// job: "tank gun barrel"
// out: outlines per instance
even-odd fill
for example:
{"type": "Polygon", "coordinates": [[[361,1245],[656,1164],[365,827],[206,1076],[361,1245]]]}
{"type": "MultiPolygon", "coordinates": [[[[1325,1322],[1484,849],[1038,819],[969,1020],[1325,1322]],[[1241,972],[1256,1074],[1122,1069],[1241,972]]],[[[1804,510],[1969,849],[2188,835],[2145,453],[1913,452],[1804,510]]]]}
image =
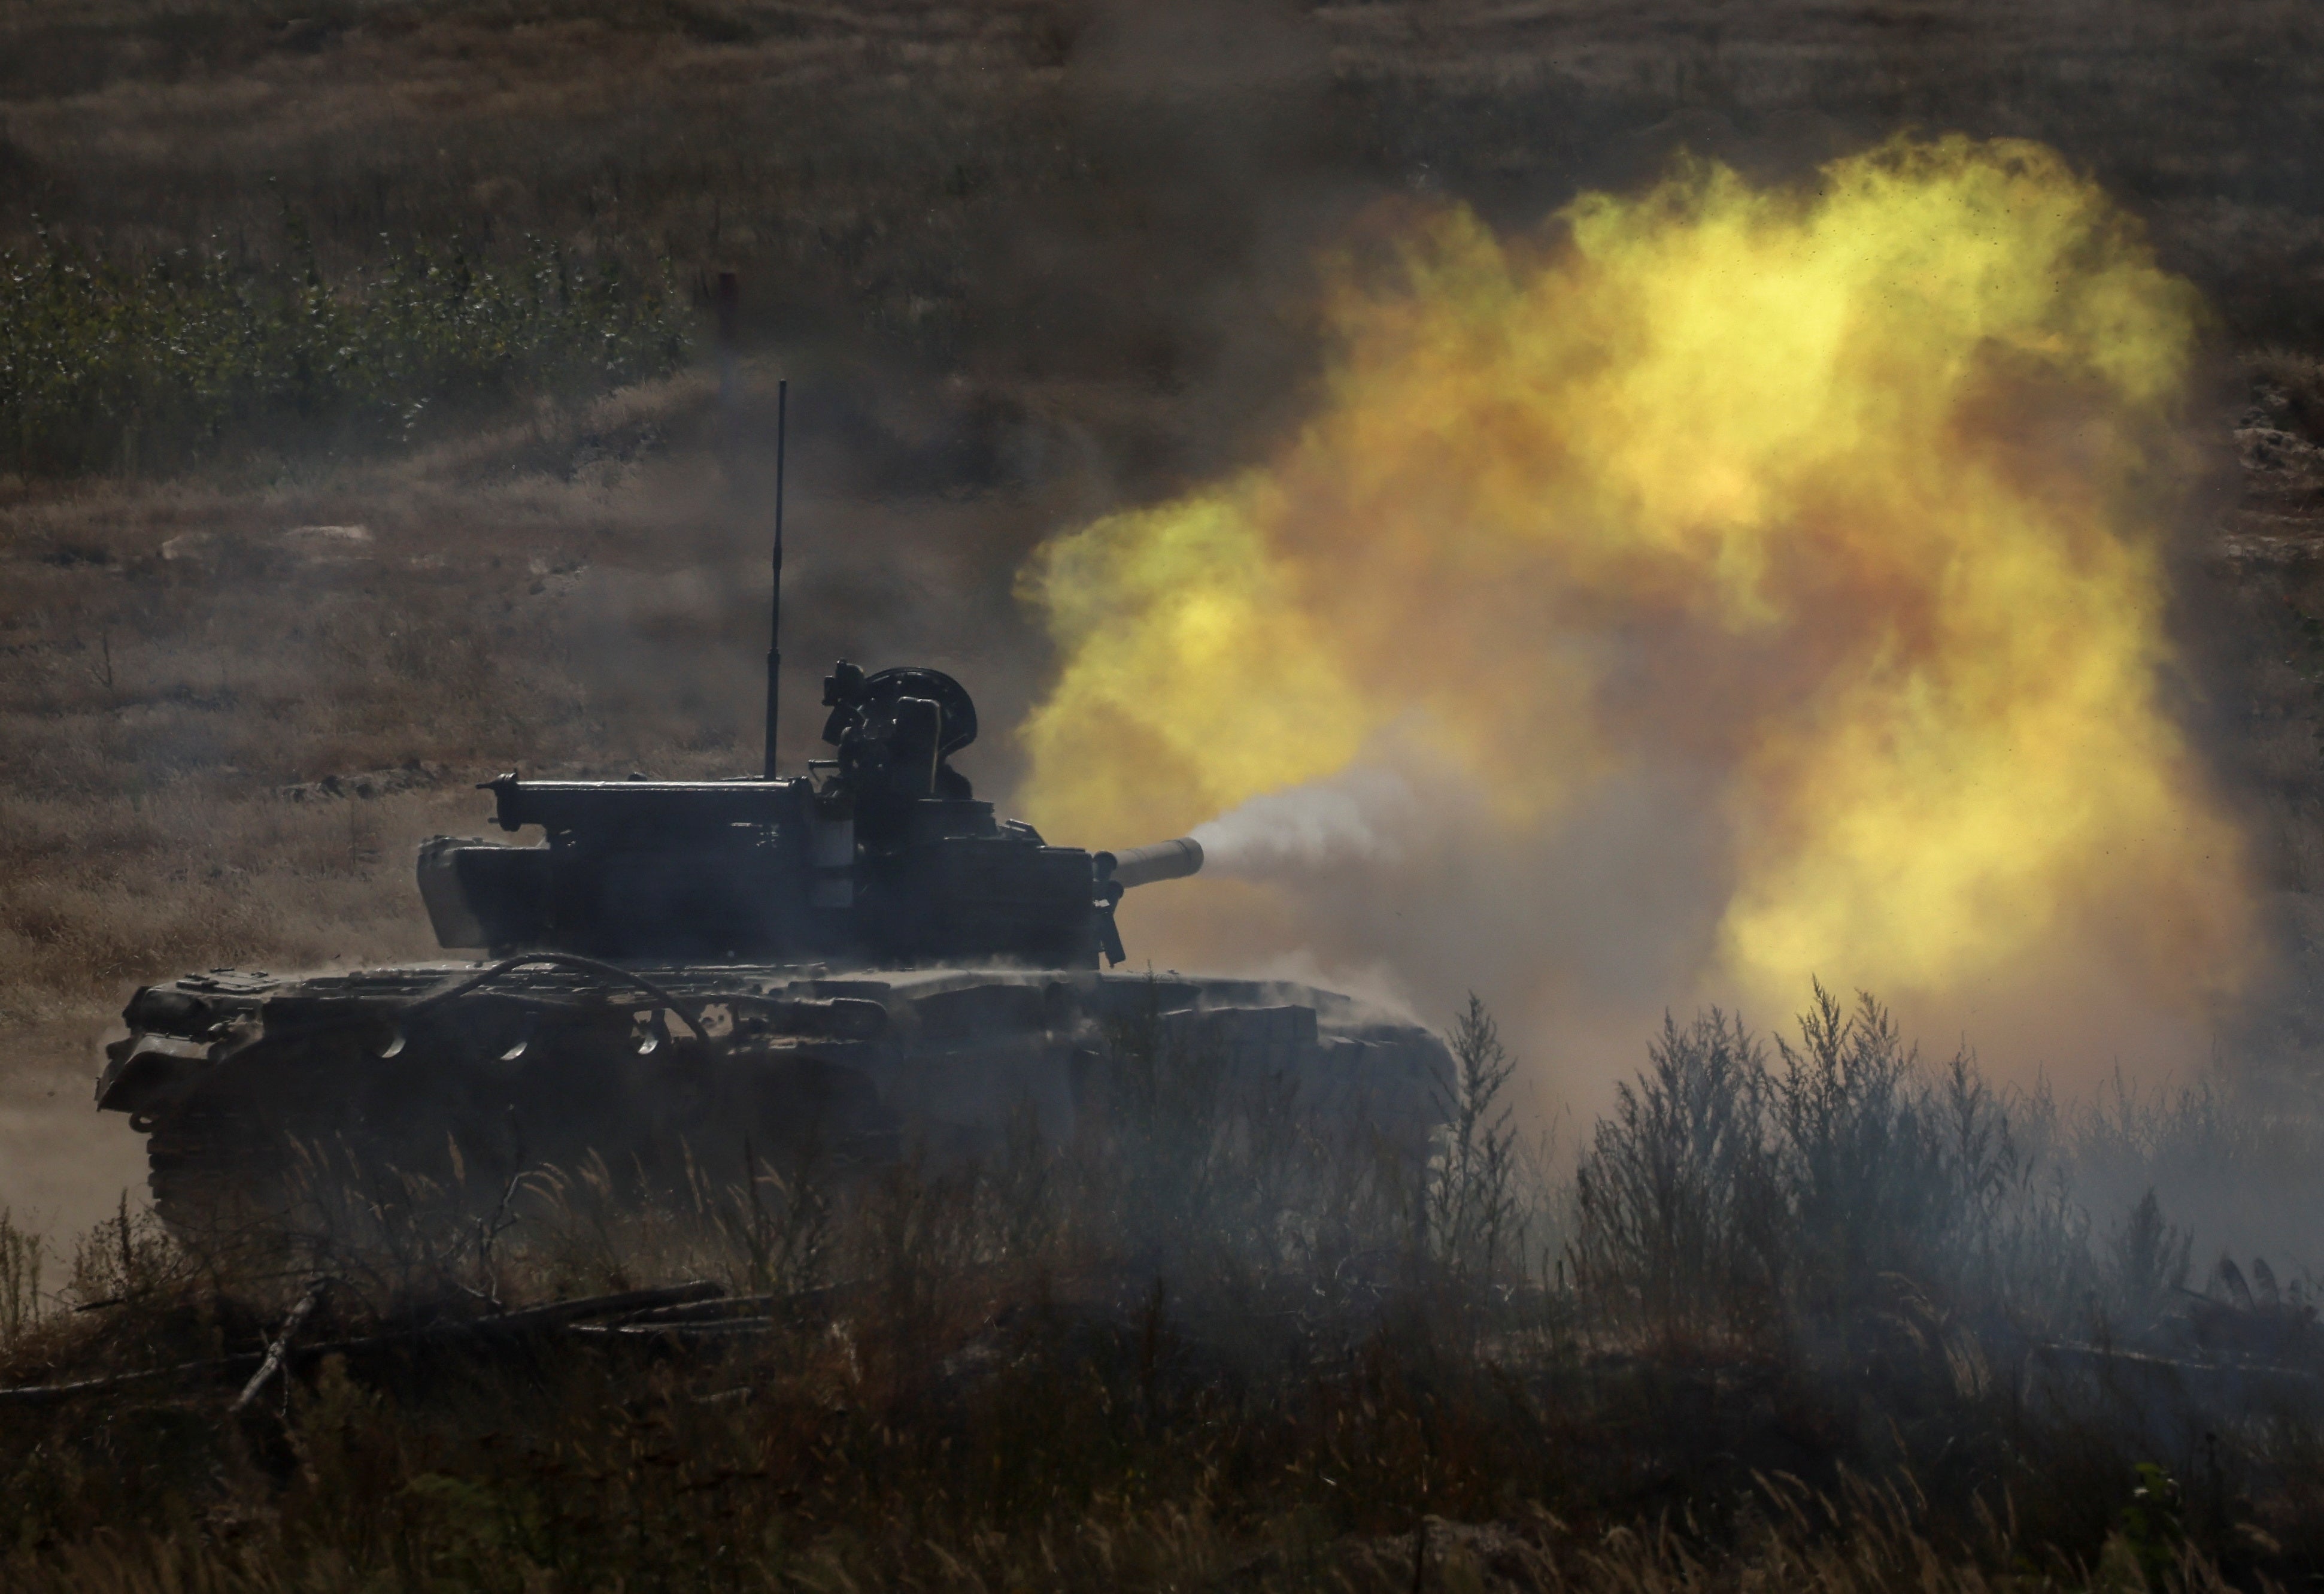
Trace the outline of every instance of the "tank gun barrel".
{"type": "Polygon", "coordinates": [[[1188,876],[1199,872],[1204,860],[1202,846],[1191,838],[1183,838],[1116,852],[1097,852],[1093,859],[1099,880],[1111,880],[1125,889],[1147,884],[1188,876]]]}

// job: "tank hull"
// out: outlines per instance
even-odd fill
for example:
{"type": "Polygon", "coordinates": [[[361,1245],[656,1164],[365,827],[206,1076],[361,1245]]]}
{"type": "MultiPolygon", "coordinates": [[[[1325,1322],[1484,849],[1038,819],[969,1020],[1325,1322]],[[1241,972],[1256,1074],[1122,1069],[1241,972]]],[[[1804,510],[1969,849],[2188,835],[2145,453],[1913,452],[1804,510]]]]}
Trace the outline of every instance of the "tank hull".
{"type": "Polygon", "coordinates": [[[1297,983],[1004,968],[828,970],[761,965],[622,965],[544,953],[491,964],[448,963],[294,977],[218,970],[140,990],[124,1013],[129,1033],[111,1044],[97,1097],[147,1135],[152,1195],[164,1221],[186,1230],[286,1213],[320,1182],[369,1182],[484,1200],[526,1169],[600,1170],[599,1178],[671,1191],[708,1175],[723,1183],[752,1163],[814,1165],[842,1176],[910,1154],[973,1158],[1024,1124],[1063,1144],[1105,1109],[1107,1061],[1131,1054],[1192,1060],[1206,1089],[1284,1091],[1317,1119],[1344,1118],[1418,1148],[1441,1116],[1451,1067],[1443,1043],[1427,1030],[1342,995],[1297,983]]]}

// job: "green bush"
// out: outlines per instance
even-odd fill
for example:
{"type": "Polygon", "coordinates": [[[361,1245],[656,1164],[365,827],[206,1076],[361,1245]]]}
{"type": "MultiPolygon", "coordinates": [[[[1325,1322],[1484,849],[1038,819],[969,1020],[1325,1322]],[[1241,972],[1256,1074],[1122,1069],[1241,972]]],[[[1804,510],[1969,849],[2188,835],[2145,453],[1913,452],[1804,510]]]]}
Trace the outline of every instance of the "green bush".
{"type": "Polygon", "coordinates": [[[2037,1317],[2062,1311],[2095,1278],[2087,1222],[2031,1149],[2055,1138],[2054,1110],[2044,1095],[1997,1096],[1966,1053],[1931,1073],[1881,1006],[1867,995],[1849,1012],[1818,984],[1796,1044],[1776,1038],[1777,1066],[1741,1024],[1714,1009],[1683,1029],[1667,1019],[1645,1073],[1619,1089],[1577,1172],[1572,1260],[1583,1287],[1672,1342],[1706,1334],[1757,1335],[1852,1323],[1901,1289],[1973,1310],[2002,1302],[2037,1317]]]}
{"type": "Polygon", "coordinates": [[[382,241],[378,259],[327,283],[294,218],[284,264],[241,266],[221,247],[128,258],[90,252],[42,233],[36,253],[0,253],[0,467],[29,477],[160,470],[255,449],[363,447],[410,440],[446,422],[473,420],[545,394],[583,397],[675,368],[687,348],[682,312],[666,278],[627,273],[616,259],[580,263],[557,244],[530,239],[521,257],[495,263],[456,246],[382,241]]]}

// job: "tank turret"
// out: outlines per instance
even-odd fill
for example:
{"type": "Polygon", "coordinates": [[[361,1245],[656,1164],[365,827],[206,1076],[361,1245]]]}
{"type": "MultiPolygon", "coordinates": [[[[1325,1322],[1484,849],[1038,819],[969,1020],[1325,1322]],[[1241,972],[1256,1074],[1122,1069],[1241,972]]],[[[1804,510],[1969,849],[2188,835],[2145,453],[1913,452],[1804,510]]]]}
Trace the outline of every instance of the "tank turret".
{"type": "Polygon", "coordinates": [[[808,776],[701,782],[527,780],[512,772],[487,783],[503,830],[539,828],[545,839],[529,848],[442,837],[422,846],[418,881],[440,945],[494,951],[555,950],[622,961],[821,962],[835,967],[1005,963],[1079,969],[1123,959],[1113,909],[1128,887],[1195,872],[1202,849],[1189,839],[1117,854],[1050,846],[1030,824],[999,818],[949,761],[977,737],[976,709],[968,692],[945,672],[915,666],[869,673],[843,660],[825,681],[825,739],[835,755],[810,763],[808,776]]]}

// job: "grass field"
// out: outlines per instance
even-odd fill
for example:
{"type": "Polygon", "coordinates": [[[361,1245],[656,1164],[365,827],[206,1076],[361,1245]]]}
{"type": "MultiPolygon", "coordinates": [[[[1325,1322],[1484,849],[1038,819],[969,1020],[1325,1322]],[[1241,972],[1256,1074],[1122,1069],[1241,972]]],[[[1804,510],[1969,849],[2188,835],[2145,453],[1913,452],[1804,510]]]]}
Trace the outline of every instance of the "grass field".
{"type": "MultiPolygon", "coordinates": [[[[1923,1074],[1877,1007],[1820,1002],[1780,1045],[1714,1019],[1668,1030],[1566,1184],[1527,1157],[1497,1109],[1508,1061],[1481,1008],[1452,1028],[1462,1073],[1453,1135],[1421,1166],[1256,1094],[1134,1021],[1115,1032],[1099,1066],[1119,1109],[1051,1145],[1028,1126],[980,1164],[906,1163],[869,1180],[746,1163],[647,1208],[612,1202],[603,1168],[532,1169],[469,1219],[372,1181],[358,1199],[325,1181],[281,1229],[175,1241],[126,1209],[81,1240],[46,1311],[25,1237],[0,1229],[0,1464],[9,1474],[10,1585],[29,1589],[927,1587],[2142,1589],[2286,1586],[2319,1563],[2314,1306],[2258,1258],[2218,1269],[2190,1311],[2188,1239],[2152,1200],[2098,1227],[2053,1179],[2105,1152],[2106,1127],[1988,1088],[1971,1063],[1923,1074]],[[271,1336],[300,1334],[280,1386],[236,1399],[271,1336]]],[[[2314,1156],[2312,1125],[2269,1161],[2278,1173],[2314,1156]]]]}
{"type": "MultiPolygon", "coordinates": [[[[2310,1056],[2322,1040],[2324,564],[2324,21],[2292,0],[1911,4],[864,5],[0,2],[0,1366],[20,1385],[246,1351],[328,1270],[314,1343],[524,1302],[701,1277],[779,1302],[739,1349],[554,1338],[309,1365],[230,1421],[231,1377],[0,1411],[0,1580],[23,1589],[924,1587],[2287,1587],[2323,1567],[2312,1314],[2282,1246],[2319,1209],[2310,1056]],[[1011,581],[1045,534],[1250,460],[1297,418],[1313,383],[1315,257],[1387,198],[1444,195],[1523,227],[1587,186],[1638,182],[1683,146],[1774,178],[1906,126],[2043,138],[2120,195],[2214,309],[2200,431],[2214,487],[2179,551],[2192,719],[2249,815],[2292,953],[2258,1077],[2229,1058],[2212,1095],[2048,1103],[1911,1071],[1850,1120],[1886,1147],[1952,1113],[1988,1162],[1927,1156],[1818,1185],[1781,1067],[1698,1029],[1609,1061],[1639,1093],[1512,1184],[1506,1249],[1414,1224],[1419,1169],[1393,1179],[1338,1146],[1276,1147],[1280,1223],[1236,1205],[1258,1171],[1234,1103],[1204,1103],[1177,1233],[1150,1229],[1156,1146],[1026,1146],[1016,1163],[764,1202],[723,1174],[682,1209],[607,1218],[573,1170],[490,1257],[469,1231],[407,1229],[394,1249],[189,1251],[115,1203],[143,1185],[136,1136],[86,1109],[97,1044],[135,982],[217,963],[302,966],[428,955],[408,876],[414,840],[480,825],[475,782],[502,769],[735,774],[755,765],[773,381],[793,383],[787,758],[810,751],[815,678],[831,656],[925,660],[968,678],[992,728],[1016,724],[1051,663],[1011,581]],[[718,271],[744,284],[741,365],[722,403],[707,300],[718,271]],[[2283,1288],[2236,1297],[2213,1261],[2272,1251],[2283,1288]],[[770,1220],[813,1257],[770,1274],[770,1220]],[[367,796],[282,790],[389,771],[367,796]],[[2181,1365],[2227,1355],[2264,1370],[2226,1379],[2181,1365]]],[[[985,794],[1007,793],[1020,755],[996,729],[968,761],[985,794]]]]}

